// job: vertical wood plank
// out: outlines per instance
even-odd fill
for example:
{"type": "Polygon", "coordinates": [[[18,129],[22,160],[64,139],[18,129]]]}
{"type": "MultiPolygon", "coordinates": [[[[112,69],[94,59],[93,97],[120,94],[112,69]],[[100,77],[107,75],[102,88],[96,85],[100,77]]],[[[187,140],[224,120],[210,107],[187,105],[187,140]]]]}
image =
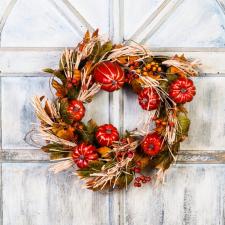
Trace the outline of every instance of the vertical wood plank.
{"type": "Polygon", "coordinates": [[[167,225],[178,225],[182,224],[189,225],[213,225],[224,224],[224,209],[225,187],[224,189],[225,180],[223,175],[225,170],[224,165],[213,165],[209,166],[201,165],[178,165],[171,168],[166,175],[166,184],[153,187],[150,183],[141,188],[131,188],[126,194],[126,225],[134,225],[138,224],[147,225],[151,224],[158,225],[166,224],[167,225]]]}
{"type": "Polygon", "coordinates": [[[3,149],[28,149],[32,147],[27,144],[23,140],[27,132],[31,129],[32,123],[37,123],[37,122],[31,102],[32,102],[32,98],[36,95],[41,96],[46,94],[49,98],[51,95],[49,89],[49,77],[3,77],[2,80],[2,145],[3,149]]]}
{"type": "MultiPolygon", "coordinates": [[[[224,91],[225,79],[224,77],[202,77],[193,79],[197,88],[197,93],[192,102],[185,104],[188,110],[188,114],[191,120],[191,124],[189,133],[189,137],[182,143],[181,150],[224,150],[225,142],[224,136],[225,134],[224,128],[225,124],[224,114],[225,106],[220,103],[225,101],[225,95],[224,91]]],[[[142,110],[138,103],[137,95],[130,90],[125,92],[124,99],[124,128],[130,130],[136,128],[138,124],[145,116],[147,112],[142,110]]]]}
{"type": "Polygon", "coordinates": [[[118,224],[118,214],[114,214],[110,209],[109,200],[109,195],[102,193],[95,193],[89,190],[81,189],[82,182],[77,178],[73,176],[71,172],[57,174],[57,175],[49,173],[48,169],[50,164],[36,163],[26,164],[20,163],[16,164],[12,163],[3,163],[3,205],[4,209],[3,216],[3,225],[13,224],[22,225],[50,225],[54,224],[79,225],[93,225],[118,224]]]}

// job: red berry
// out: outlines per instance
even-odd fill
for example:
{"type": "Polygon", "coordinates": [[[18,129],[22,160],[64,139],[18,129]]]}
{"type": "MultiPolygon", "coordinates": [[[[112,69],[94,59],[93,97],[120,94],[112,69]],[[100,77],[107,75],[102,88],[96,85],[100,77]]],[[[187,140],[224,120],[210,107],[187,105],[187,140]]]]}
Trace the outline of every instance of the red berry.
{"type": "Polygon", "coordinates": [[[150,176],[146,176],[145,179],[148,183],[149,182],[151,181],[151,177],[150,176]]]}
{"type": "Polygon", "coordinates": [[[72,79],[72,84],[75,85],[79,82],[75,79],[72,79]]]}
{"type": "Polygon", "coordinates": [[[157,120],[158,118],[156,115],[152,117],[152,120],[157,120]]]}
{"type": "Polygon", "coordinates": [[[172,127],[176,126],[175,125],[174,122],[169,122],[169,126],[172,127]]]}
{"type": "Polygon", "coordinates": [[[140,177],[136,177],[135,180],[136,182],[140,182],[141,180],[141,178],[140,177]]]}
{"type": "Polygon", "coordinates": [[[122,69],[118,63],[114,62],[106,61],[108,62],[103,62],[97,65],[93,72],[95,81],[101,84],[101,89],[110,92],[120,89],[123,85],[125,81],[125,77],[124,73],[122,69]]]}
{"type": "Polygon", "coordinates": [[[119,139],[119,134],[117,128],[116,128],[111,124],[105,124],[99,127],[98,128],[95,135],[98,142],[101,146],[111,146],[114,141],[118,141],[119,139]]]}
{"type": "Polygon", "coordinates": [[[141,162],[139,161],[137,161],[136,164],[137,167],[140,167],[141,166],[141,162]]]}
{"type": "Polygon", "coordinates": [[[142,170],[138,167],[135,167],[134,170],[135,173],[140,173],[141,171],[142,170]]]}
{"type": "Polygon", "coordinates": [[[141,183],[137,182],[134,182],[134,186],[137,187],[141,187],[141,183]]]}
{"type": "Polygon", "coordinates": [[[133,158],[134,156],[134,152],[133,151],[129,151],[127,157],[129,158],[133,158]]]}
{"type": "Polygon", "coordinates": [[[73,87],[72,83],[68,82],[66,85],[67,88],[69,89],[73,87]]]}

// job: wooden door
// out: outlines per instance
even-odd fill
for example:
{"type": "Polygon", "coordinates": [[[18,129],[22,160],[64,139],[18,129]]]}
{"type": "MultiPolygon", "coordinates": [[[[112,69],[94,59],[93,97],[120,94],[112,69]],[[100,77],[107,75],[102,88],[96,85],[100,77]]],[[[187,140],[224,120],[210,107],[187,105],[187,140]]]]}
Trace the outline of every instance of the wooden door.
{"type": "MultiPolygon", "coordinates": [[[[0,208],[0,224],[5,225],[155,225],[225,225],[225,164],[225,84],[225,0],[74,0],[0,0],[0,41],[1,127],[0,208]],[[164,54],[184,53],[190,57],[200,59],[203,63],[201,76],[195,79],[197,87],[197,95],[193,102],[188,105],[192,122],[189,139],[183,145],[178,161],[166,174],[166,184],[157,188],[153,188],[147,185],[141,189],[132,187],[127,191],[116,192],[108,194],[96,193],[81,189],[81,182],[69,173],[64,173],[53,175],[48,170],[50,164],[46,155],[40,151],[26,144],[23,139],[25,134],[30,128],[30,122],[36,122],[30,102],[30,98],[36,94],[46,94],[51,97],[48,85],[48,77],[41,72],[41,68],[57,66],[59,55],[66,46],[72,47],[79,41],[87,28],[91,30],[99,26],[101,32],[116,42],[132,39],[147,45],[155,52],[160,52],[164,54]]],[[[141,117],[141,113],[132,102],[135,101],[135,95],[120,91],[112,94],[102,93],[90,107],[88,117],[92,117],[100,123],[111,122],[122,129],[135,127],[136,120],[141,117]],[[94,107],[95,102],[99,107],[94,107]]]]}

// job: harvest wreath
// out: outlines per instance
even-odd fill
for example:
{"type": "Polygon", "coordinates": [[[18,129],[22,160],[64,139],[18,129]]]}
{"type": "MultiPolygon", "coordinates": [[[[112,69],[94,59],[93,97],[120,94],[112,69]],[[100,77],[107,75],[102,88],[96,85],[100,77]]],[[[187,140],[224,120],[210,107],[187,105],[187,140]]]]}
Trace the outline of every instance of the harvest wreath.
{"type": "Polygon", "coordinates": [[[191,101],[196,92],[195,86],[189,77],[197,75],[198,62],[187,60],[183,55],[171,57],[163,56],[155,56],[142,46],[134,42],[127,44],[114,44],[110,41],[104,41],[98,34],[98,29],[92,34],[86,32],[85,36],[75,49],[66,49],[62,55],[59,64],[59,69],[45,69],[44,71],[53,75],[50,80],[52,86],[56,91],[56,97],[54,101],[50,101],[44,97],[35,97],[33,103],[40,125],[38,131],[40,136],[31,139],[35,142],[41,135],[45,144],[41,150],[50,154],[50,159],[59,161],[50,168],[56,173],[76,166],[76,174],[85,181],[85,187],[94,190],[107,190],[125,188],[133,181],[135,188],[151,181],[153,177],[159,178],[164,172],[176,159],[181,142],[187,137],[190,123],[184,104],[191,101]],[[138,101],[141,108],[148,112],[148,119],[143,122],[142,126],[131,131],[127,131],[123,134],[119,134],[118,129],[111,124],[97,125],[93,120],[82,122],[86,112],[85,105],[92,101],[93,97],[101,90],[112,92],[125,86],[131,87],[138,97],[138,101]],[[149,176],[143,174],[143,168],[151,172],[149,176]]]}

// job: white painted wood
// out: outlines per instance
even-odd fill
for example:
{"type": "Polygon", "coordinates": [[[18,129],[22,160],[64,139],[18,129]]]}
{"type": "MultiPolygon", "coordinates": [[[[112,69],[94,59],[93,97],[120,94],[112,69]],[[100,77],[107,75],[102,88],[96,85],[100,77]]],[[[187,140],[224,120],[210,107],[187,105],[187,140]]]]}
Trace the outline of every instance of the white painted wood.
{"type": "Polygon", "coordinates": [[[138,224],[145,225],[153,224],[154,225],[179,225],[183,224],[188,225],[221,225],[225,223],[224,218],[224,197],[225,190],[224,186],[225,184],[224,175],[225,169],[224,165],[178,165],[171,168],[166,175],[165,184],[154,187],[149,183],[141,188],[130,188],[126,195],[125,203],[126,207],[125,213],[126,217],[124,224],[129,225],[134,225],[138,224]]]}
{"type": "Polygon", "coordinates": [[[109,22],[110,0],[97,0],[99,1],[87,0],[83,1],[77,0],[64,0],[62,1],[69,4],[66,5],[71,5],[72,10],[74,6],[77,10],[90,24],[94,29],[99,28],[102,34],[109,34],[109,22]]]}
{"type": "Polygon", "coordinates": [[[216,77],[207,78],[207,77],[195,79],[197,89],[197,94],[193,101],[189,104],[187,104],[189,113],[190,111],[191,124],[189,138],[182,144],[182,149],[193,150],[225,150],[225,139],[224,141],[225,131],[224,129],[225,125],[225,116],[224,118],[225,105],[222,103],[225,102],[225,91],[224,93],[225,79],[223,78],[216,77]]]}
{"type": "Polygon", "coordinates": [[[24,0],[20,0],[16,2],[16,3],[4,26],[1,37],[1,46],[44,46],[48,47],[52,46],[71,46],[80,39],[80,35],[77,31],[57,9],[52,5],[50,1],[42,0],[38,1],[32,0],[28,1],[24,0]]]}
{"type": "Polygon", "coordinates": [[[57,68],[61,52],[64,50],[62,49],[61,49],[57,51],[43,50],[45,51],[30,50],[26,51],[20,50],[0,50],[0,70],[2,74],[5,73],[11,73],[15,75],[15,74],[19,76],[24,76],[24,73],[28,73],[28,75],[32,75],[32,73],[40,73],[43,69],[48,67],[53,68],[57,68]]]}
{"type": "MultiPolygon", "coordinates": [[[[197,93],[192,102],[186,104],[192,124],[190,128],[189,137],[182,145],[181,150],[225,150],[225,141],[224,137],[225,117],[224,118],[225,105],[222,103],[225,102],[225,94],[224,90],[225,82],[225,77],[202,77],[200,78],[195,78],[194,81],[197,88],[197,93]]],[[[130,91],[124,93],[124,128],[130,130],[134,129],[141,120],[146,113],[146,112],[142,110],[138,103],[137,96],[136,94],[130,91]]]]}
{"type": "MultiPolygon", "coordinates": [[[[58,64],[59,58],[64,48],[2,48],[0,51],[0,76],[33,76],[37,76],[36,72],[37,73],[41,73],[43,68],[49,67],[58,69],[58,64]]],[[[188,50],[188,48],[179,48],[181,49],[173,48],[170,49],[166,48],[152,48],[153,55],[165,55],[172,56],[176,54],[184,54],[186,57],[200,60],[202,64],[200,68],[201,68],[203,74],[208,74],[208,73],[212,75],[225,74],[225,66],[224,62],[225,52],[224,48],[215,49],[217,48],[201,48],[196,50],[193,48],[188,50]]]]}
{"type": "Polygon", "coordinates": [[[31,146],[27,145],[24,141],[25,134],[30,130],[32,122],[37,122],[35,117],[33,108],[31,104],[32,98],[36,95],[41,96],[45,94],[50,97],[48,78],[44,78],[26,77],[17,78],[13,77],[14,78],[2,78],[2,148],[8,149],[12,148],[19,149],[27,148],[31,148],[31,146]]]}
{"type": "Polygon", "coordinates": [[[50,164],[36,163],[26,164],[20,163],[16,164],[12,163],[3,164],[3,205],[4,209],[3,214],[3,225],[15,224],[20,225],[53,225],[93,225],[118,224],[119,215],[118,208],[118,202],[116,197],[119,193],[114,193],[110,195],[105,193],[93,193],[91,190],[81,189],[82,182],[72,174],[72,171],[55,175],[48,172],[50,164]]]}
{"type": "MultiPolygon", "coordinates": [[[[29,149],[32,147],[25,143],[23,139],[27,133],[31,128],[32,123],[38,123],[35,117],[33,108],[31,104],[32,98],[36,95],[40,96],[45,95],[51,99],[54,98],[53,97],[49,89],[49,77],[5,77],[2,80],[2,97],[3,101],[2,104],[2,145],[3,149],[29,149]],[[9,130],[9,127],[14,128],[9,130]]],[[[92,118],[99,124],[108,123],[109,119],[109,96],[107,92],[102,92],[97,95],[93,102],[87,105],[87,113],[85,117],[85,121],[86,121],[92,118]],[[93,107],[98,104],[98,107],[93,107]]]]}
{"type": "MultiPolygon", "coordinates": [[[[21,224],[25,225],[52,224],[56,225],[105,224],[177,225],[183,224],[198,225],[213,225],[224,224],[224,165],[178,165],[168,171],[167,184],[156,189],[149,186],[139,189],[130,188],[126,193],[122,192],[105,195],[80,189],[80,182],[69,173],[54,175],[48,172],[47,156],[25,144],[22,139],[25,133],[29,129],[31,121],[36,121],[29,104],[31,95],[49,93],[48,78],[41,72],[42,68],[48,67],[57,68],[58,60],[63,48],[67,46],[73,47],[80,39],[87,27],[91,30],[98,27],[116,43],[131,38],[135,40],[145,42],[147,46],[154,47],[154,54],[171,54],[184,52],[186,56],[202,60],[202,78],[195,79],[197,87],[197,95],[195,99],[189,106],[192,123],[189,140],[182,145],[182,151],[180,163],[223,163],[224,150],[224,109],[225,94],[223,90],[225,85],[224,16],[223,0],[143,0],[137,1],[129,0],[101,0],[97,1],[85,0],[29,0],[0,0],[0,32],[1,41],[0,56],[2,115],[2,132],[3,136],[2,145],[3,149],[0,154],[0,162],[3,161],[3,176],[2,180],[3,190],[3,225],[21,224]]],[[[124,96],[119,91],[112,94],[102,93],[88,107],[87,119],[92,117],[100,123],[111,122],[121,130],[132,127],[140,116],[140,109],[136,103],[130,101],[135,97],[130,93],[126,92],[124,96]]]]}
{"type": "Polygon", "coordinates": [[[148,43],[150,46],[154,46],[161,47],[159,46],[176,47],[224,47],[225,39],[224,22],[225,18],[225,14],[219,6],[217,1],[207,0],[202,1],[200,0],[186,0],[176,8],[170,16],[166,18],[165,22],[153,33],[152,32],[151,37],[147,35],[143,40],[143,41],[148,43]]]}
{"type": "Polygon", "coordinates": [[[160,6],[164,1],[162,0],[138,0],[140,1],[132,0],[125,0],[124,3],[124,8],[127,10],[124,10],[124,38],[127,39],[134,36],[135,31],[140,30],[145,23],[146,19],[147,21],[150,16],[152,20],[153,19],[152,15],[154,15],[154,13],[160,6]]]}

